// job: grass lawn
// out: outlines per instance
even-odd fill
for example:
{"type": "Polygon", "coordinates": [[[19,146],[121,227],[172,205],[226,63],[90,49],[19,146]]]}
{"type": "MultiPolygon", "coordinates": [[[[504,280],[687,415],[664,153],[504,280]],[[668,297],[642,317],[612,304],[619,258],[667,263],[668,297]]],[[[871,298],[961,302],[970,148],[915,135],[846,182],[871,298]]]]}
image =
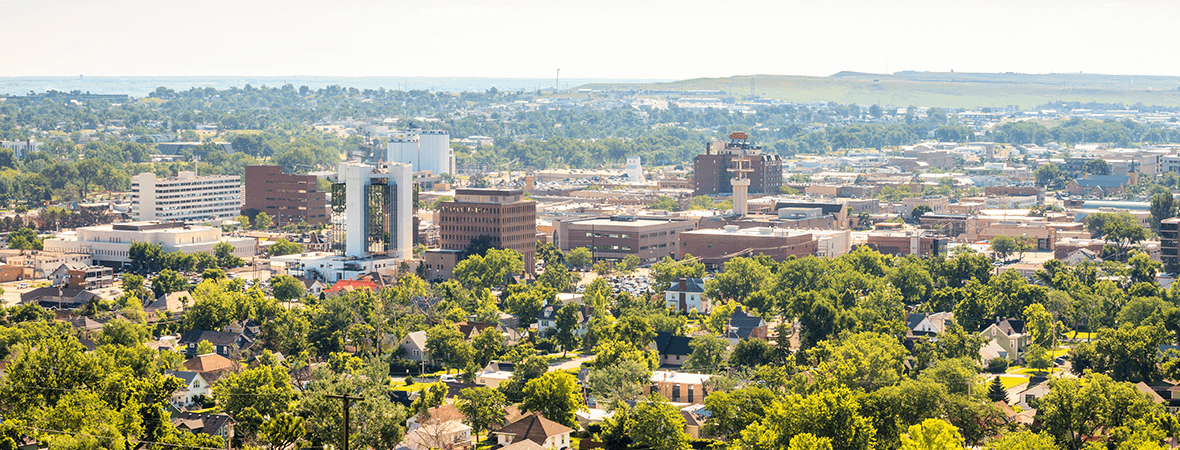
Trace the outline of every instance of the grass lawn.
{"type": "Polygon", "coordinates": [[[1028,382],[1028,377],[1002,376],[998,378],[1000,378],[1002,385],[1004,389],[1010,389],[1014,387],[1028,382]]]}
{"type": "Polygon", "coordinates": [[[1027,368],[1023,366],[1013,366],[1005,373],[1011,374],[1031,376],[1036,375],[1047,375],[1049,371],[1045,370],[1039,370],[1035,369],[1027,368]]]}
{"type": "Polygon", "coordinates": [[[407,391],[411,392],[416,391],[429,389],[433,385],[439,383],[420,383],[416,382],[412,385],[398,384],[394,384],[391,389],[395,391],[407,391]]]}
{"type": "Polygon", "coordinates": [[[1097,338],[1097,333],[1087,332],[1082,332],[1072,331],[1064,335],[1070,339],[1085,340],[1097,338]]]}

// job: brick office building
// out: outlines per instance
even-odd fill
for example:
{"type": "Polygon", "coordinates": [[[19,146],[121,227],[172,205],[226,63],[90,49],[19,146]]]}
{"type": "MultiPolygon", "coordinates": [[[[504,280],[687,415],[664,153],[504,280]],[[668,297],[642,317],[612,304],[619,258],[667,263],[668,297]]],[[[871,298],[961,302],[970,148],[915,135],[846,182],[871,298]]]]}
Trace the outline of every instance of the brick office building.
{"type": "Polygon", "coordinates": [[[666,256],[676,257],[680,233],[693,230],[696,226],[696,220],[625,216],[603,218],[596,218],[554,222],[554,240],[559,249],[566,252],[579,247],[589,248],[597,261],[603,259],[617,261],[631,255],[639,257],[642,262],[655,262],[666,256]]]}
{"type": "Polygon", "coordinates": [[[278,226],[305,221],[310,225],[324,224],[328,222],[327,193],[319,190],[316,176],[312,175],[286,174],[282,172],[282,167],[277,165],[261,165],[245,167],[245,202],[242,208],[243,214],[252,216],[259,212],[266,212],[278,226]]]}
{"type": "Polygon", "coordinates": [[[714,142],[706,144],[706,153],[694,157],[694,195],[712,195],[733,193],[732,183],[733,173],[729,169],[736,167],[735,161],[743,160],[742,167],[749,170],[746,174],[750,181],[748,193],[764,193],[777,194],[782,184],[782,161],[778,155],[762,154],[761,147],[752,145],[748,140],[748,135],[739,132],[730,134],[730,143],[714,142]]]}
{"type": "Polygon", "coordinates": [[[535,273],[536,233],[536,202],[523,199],[523,190],[483,189],[456,189],[455,200],[441,203],[439,211],[440,242],[442,250],[466,250],[470,244],[483,236],[489,236],[494,248],[517,250],[524,256],[524,269],[530,273],[535,273]]]}

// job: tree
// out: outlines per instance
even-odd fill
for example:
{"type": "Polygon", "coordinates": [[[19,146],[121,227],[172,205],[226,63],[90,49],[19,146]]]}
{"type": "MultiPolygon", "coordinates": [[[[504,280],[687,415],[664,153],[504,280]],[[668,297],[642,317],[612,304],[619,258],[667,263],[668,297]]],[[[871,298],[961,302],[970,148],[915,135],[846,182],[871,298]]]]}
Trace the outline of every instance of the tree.
{"type": "Polygon", "coordinates": [[[275,298],[279,301],[284,302],[296,299],[302,297],[305,291],[305,287],[302,281],[289,275],[280,275],[270,279],[271,287],[275,298]]]}
{"type": "Polygon", "coordinates": [[[691,437],[685,432],[685,420],[679,409],[673,406],[664,398],[657,393],[653,393],[646,402],[637,403],[635,407],[626,412],[629,416],[626,429],[635,445],[640,448],[649,448],[653,450],[689,450],[691,437]]]}
{"type": "Polygon", "coordinates": [[[740,445],[744,448],[756,448],[761,449],[789,447],[792,438],[803,433],[810,433],[817,437],[831,439],[832,448],[844,450],[868,450],[874,447],[876,431],[868,419],[860,414],[861,407],[852,391],[839,388],[817,391],[805,397],[794,393],[770,404],[761,419],[741,431],[740,445]]]}
{"type": "Polygon", "coordinates": [[[1102,374],[1088,373],[1081,378],[1058,378],[1050,381],[1050,391],[1037,402],[1039,420],[1044,432],[1055,437],[1058,444],[1074,450],[1081,449],[1089,437],[1095,435],[1101,429],[1112,429],[1125,425],[1132,419],[1162,412],[1163,407],[1152,402],[1140,393],[1133,384],[1122,382],[1117,382],[1102,374]]]}
{"type": "Polygon", "coordinates": [[[1104,159],[1094,159],[1086,162],[1084,166],[1084,172],[1095,175],[1102,176],[1110,175],[1111,171],[1110,165],[1104,159]]]}
{"type": "Polygon", "coordinates": [[[728,341],[710,334],[705,334],[694,337],[688,345],[692,348],[692,352],[684,366],[687,369],[699,371],[707,373],[714,373],[720,370],[726,361],[726,354],[728,346],[728,341]]]}
{"type": "Polygon", "coordinates": [[[616,268],[621,272],[626,273],[630,273],[636,269],[639,265],[641,261],[639,257],[635,255],[626,255],[616,268]]]}
{"type": "Polygon", "coordinates": [[[765,416],[766,410],[776,401],[776,392],[764,387],[753,385],[730,391],[719,390],[709,393],[705,400],[706,407],[711,414],[704,424],[704,431],[709,435],[733,441],[740,438],[742,431],[765,416]]]}
{"type": "Polygon", "coordinates": [[[1118,259],[1123,260],[1129,248],[1148,238],[1148,233],[1129,213],[1118,213],[1109,218],[1103,224],[1101,230],[1102,238],[1108,242],[1113,243],[1118,250],[1118,259]]]}
{"type": "Polygon", "coordinates": [[[9,248],[24,250],[41,250],[43,247],[43,241],[34,230],[26,227],[22,227],[8,236],[9,248]]]}
{"type": "Polygon", "coordinates": [[[504,424],[506,415],[505,408],[509,403],[503,393],[490,388],[482,386],[460,390],[456,406],[465,416],[464,422],[471,426],[476,437],[475,441],[479,443],[479,432],[484,431],[489,431],[504,424]]]}
{"type": "Polygon", "coordinates": [[[280,365],[274,366],[260,365],[222,378],[213,388],[214,396],[223,411],[235,416],[247,408],[251,408],[263,417],[273,419],[288,411],[291,403],[295,398],[295,392],[286,368],[280,365]]]}
{"type": "Polygon", "coordinates": [[[600,276],[604,276],[609,275],[614,268],[610,262],[604,260],[600,260],[592,266],[592,271],[600,276]]]}
{"type": "Polygon", "coordinates": [[[1029,368],[1040,370],[1047,370],[1052,364],[1051,355],[1048,350],[1041,346],[1036,344],[1033,344],[1028,347],[1023,356],[1029,368]]]}
{"type": "Polygon", "coordinates": [[[151,288],[155,297],[157,298],[166,294],[181,291],[187,289],[188,285],[188,280],[176,272],[170,269],[166,269],[159,272],[152,281],[151,288]]]}
{"type": "Polygon", "coordinates": [[[303,423],[304,419],[291,414],[282,414],[264,423],[259,430],[259,436],[262,442],[268,445],[271,450],[285,450],[291,447],[297,446],[303,439],[305,432],[303,423]]]}
{"type": "Polygon", "coordinates": [[[581,390],[575,377],[565,372],[548,372],[543,375],[528,382],[525,386],[523,392],[523,400],[519,406],[523,411],[540,413],[549,419],[572,428],[577,426],[575,412],[586,409],[582,402],[581,390]]]}
{"type": "Polygon", "coordinates": [[[911,211],[911,218],[915,221],[919,220],[924,214],[932,212],[934,210],[928,205],[916,205],[911,211]]]}
{"type": "Polygon", "coordinates": [[[244,215],[238,215],[234,220],[238,222],[240,227],[244,230],[250,228],[250,218],[244,215]]]}
{"type": "Polygon", "coordinates": [[[506,339],[504,335],[491,326],[483,330],[472,339],[471,345],[475,354],[480,360],[482,365],[486,365],[503,353],[506,339]]]}
{"type": "Polygon", "coordinates": [[[957,428],[940,419],[926,419],[922,423],[911,426],[908,435],[903,436],[901,450],[954,450],[963,448],[963,440],[957,428]]]}
{"type": "Polygon", "coordinates": [[[850,388],[861,388],[870,391],[895,384],[900,380],[904,359],[909,353],[896,339],[887,335],[870,332],[863,332],[843,337],[838,341],[824,341],[808,351],[808,357],[821,362],[815,370],[817,382],[835,383],[850,388]]]}
{"type": "Polygon", "coordinates": [[[1009,256],[1019,251],[1018,242],[1013,238],[1008,236],[1000,235],[994,237],[990,242],[990,249],[997,255],[998,259],[1005,259],[1009,256]]]}
{"type": "Polygon", "coordinates": [[[1060,189],[1064,183],[1065,176],[1055,164],[1046,164],[1037,168],[1034,173],[1035,181],[1038,186],[1045,187],[1049,189],[1060,189]]]}
{"type": "Polygon", "coordinates": [[[833,450],[831,438],[821,438],[809,433],[801,433],[792,437],[786,450],[833,450]]]}
{"type": "Polygon", "coordinates": [[[583,269],[590,264],[593,259],[593,257],[590,251],[584,247],[579,247],[571,250],[566,256],[566,261],[575,268],[583,269]]]}
{"type": "Polygon", "coordinates": [[[551,265],[547,265],[541,275],[537,276],[537,281],[542,285],[552,289],[557,292],[569,292],[572,287],[572,275],[564,264],[555,264],[551,265]]]}
{"type": "Polygon", "coordinates": [[[1003,386],[1000,376],[995,376],[989,384],[988,398],[994,402],[1007,401],[1007,393],[1003,386]]]}
{"type": "Polygon", "coordinates": [[[569,302],[562,306],[557,312],[557,333],[555,337],[557,341],[563,349],[563,356],[564,358],[569,349],[576,348],[579,344],[579,336],[577,332],[582,318],[581,305],[573,302],[569,302]]]}
{"type": "Polygon", "coordinates": [[[1152,230],[1157,233],[1160,231],[1160,223],[1164,220],[1170,218],[1175,217],[1177,213],[1177,207],[1174,196],[1170,193],[1160,193],[1151,197],[1151,201],[1150,212],[1152,216],[1152,230]]]}
{"type": "Polygon", "coordinates": [[[270,257],[304,253],[305,249],[303,245],[298,243],[293,243],[284,238],[281,238],[267,249],[267,255],[270,257]]]}
{"type": "Polygon", "coordinates": [[[986,447],[987,450],[1059,450],[1052,436],[1026,431],[1012,433],[1007,433],[997,437],[989,441],[986,447]]]}
{"type": "Polygon", "coordinates": [[[559,264],[565,264],[566,255],[552,243],[546,243],[537,246],[536,254],[538,259],[544,262],[546,267],[559,264]]]}
{"type": "Polygon", "coordinates": [[[650,384],[651,376],[651,370],[646,364],[632,360],[622,360],[616,364],[604,367],[591,369],[587,378],[587,386],[590,393],[609,405],[618,402],[626,402],[635,400],[642,396],[644,388],[650,384]]]}
{"type": "Polygon", "coordinates": [[[724,265],[724,271],[718,274],[715,279],[706,282],[705,296],[718,300],[729,299],[743,299],[755,292],[764,289],[772,279],[770,268],[753,258],[740,257],[727,260],[724,265]]]}
{"type": "Polygon", "coordinates": [[[259,212],[254,219],[254,229],[259,230],[265,230],[269,229],[273,222],[269,215],[264,212],[259,212]]]}
{"type": "Polygon", "coordinates": [[[101,334],[99,341],[103,344],[107,345],[134,346],[139,345],[148,340],[150,333],[146,328],[123,319],[117,319],[103,325],[101,334]]]}
{"type": "Polygon", "coordinates": [[[1053,344],[1055,323],[1052,316],[1045,310],[1044,306],[1039,303],[1035,303],[1026,307],[1023,311],[1023,316],[1026,324],[1026,328],[1032,338],[1032,343],[1044,347],[1048,347],[1053,344]]]}
{"type": "Polygon", "coordinates": [[[217,259],[220,266],[224,268],[234,268],[243,266],[245,263],[243,259],[233,254],[235,250],[232,244],[223,241],[213,245],[214,255],[217,259]]]}
{"type": "Polygon", "coordinates": [[[464,367],[470,362],[472,355],[472,350],[465,340],[463,334],[451,326],[441,324],[430,328],[427,332],[427,339],[426,346],[433,360],[441,362],[447,368],[464,367]]]}
{"type": "Polygon", "coordinates": [[[648,207],[654,210],[677,211],[680,209],[679,203],[671,197],[666,195],[662,195],[657,198],[655,202],[648,207]]]}
{"type": "Polygon", "coordinates": [[[776,363],[779,358],[778,350],[763,340],[754,338],[756,339],[745,339],[737,343],[731,353],[729,359],[729,363],[730,367],[747,367],[751,368],[763,365],[776,363]]]}
{"type": "Polygon", "coordinates": [[[507,276],[522,273],[524,269],[523,254],[511,249],[493,249],[488,250],[484,255],[473,254],[460,261],[452,271],[455,279],[472,291],[477,291],[486,288],[503,285],[507,276]]]}

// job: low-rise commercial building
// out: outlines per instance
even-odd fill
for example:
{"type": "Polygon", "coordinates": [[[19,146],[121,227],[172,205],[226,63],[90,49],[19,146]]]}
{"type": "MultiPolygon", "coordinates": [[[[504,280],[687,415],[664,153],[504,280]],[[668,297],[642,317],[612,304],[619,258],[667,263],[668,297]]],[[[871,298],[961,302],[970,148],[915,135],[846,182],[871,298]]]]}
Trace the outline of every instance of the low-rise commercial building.
{"type": "Polygon", "coordinates": [[[696,221],[687,219],[628,216],[624,215],[605,218],[597,218],[566,221],[554,221],[554,244],[564,252],[579,247],[589,248],[596,259],[619,260],[632,255],[639,257],[642,262],[656,261],[666,256],[673,256],[677,254],[680,234],[694,229],[696,221]]]}
{"type": "Polygon", "coordinates": [[[809,255],[828,256],[838,256],[848,252],[851,246],[851,232],[847,230],[800,230],[763,227],[739,229],[737,225],[728,225],[721,229],[704,229],[681,233],[678,260],[690,254],[707,265],[717,266],[734,257],[747,257],[761,254],[766,255],[778,261],[782,261],[792,257],[801,257],[809,255]]]}
{"type": "Polygon", "coordinates": [[[50,252],[89,254],[94,263],[112,267],[120,267],[131,264],[129,252],[132,242],[143,242],[160,245],[163,252],[167,253],[180,251],[187,254],[204,253],[213,253],[213,246],[224,241],[232,246],[234,255],[247,260],[255,255],[256,241],[251,238],[241,238],[223,237],[220,228],[172,222],[152,222],[133,222],[83,227],[71,232],[60,233],[56,238],[44,240],[44,248],[50,252]]]}

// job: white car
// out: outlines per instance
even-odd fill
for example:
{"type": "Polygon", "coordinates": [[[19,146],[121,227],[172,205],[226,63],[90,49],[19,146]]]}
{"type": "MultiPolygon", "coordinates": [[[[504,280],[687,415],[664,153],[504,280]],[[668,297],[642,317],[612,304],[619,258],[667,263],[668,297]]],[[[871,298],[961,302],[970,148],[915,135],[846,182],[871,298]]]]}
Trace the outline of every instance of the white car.
{"type": "Polygon", "coordinates": [[[450,382],[457,382],[457,380],[454,375],[445,374],[440,376],[440,381],[445,383],[450,382]]]}

